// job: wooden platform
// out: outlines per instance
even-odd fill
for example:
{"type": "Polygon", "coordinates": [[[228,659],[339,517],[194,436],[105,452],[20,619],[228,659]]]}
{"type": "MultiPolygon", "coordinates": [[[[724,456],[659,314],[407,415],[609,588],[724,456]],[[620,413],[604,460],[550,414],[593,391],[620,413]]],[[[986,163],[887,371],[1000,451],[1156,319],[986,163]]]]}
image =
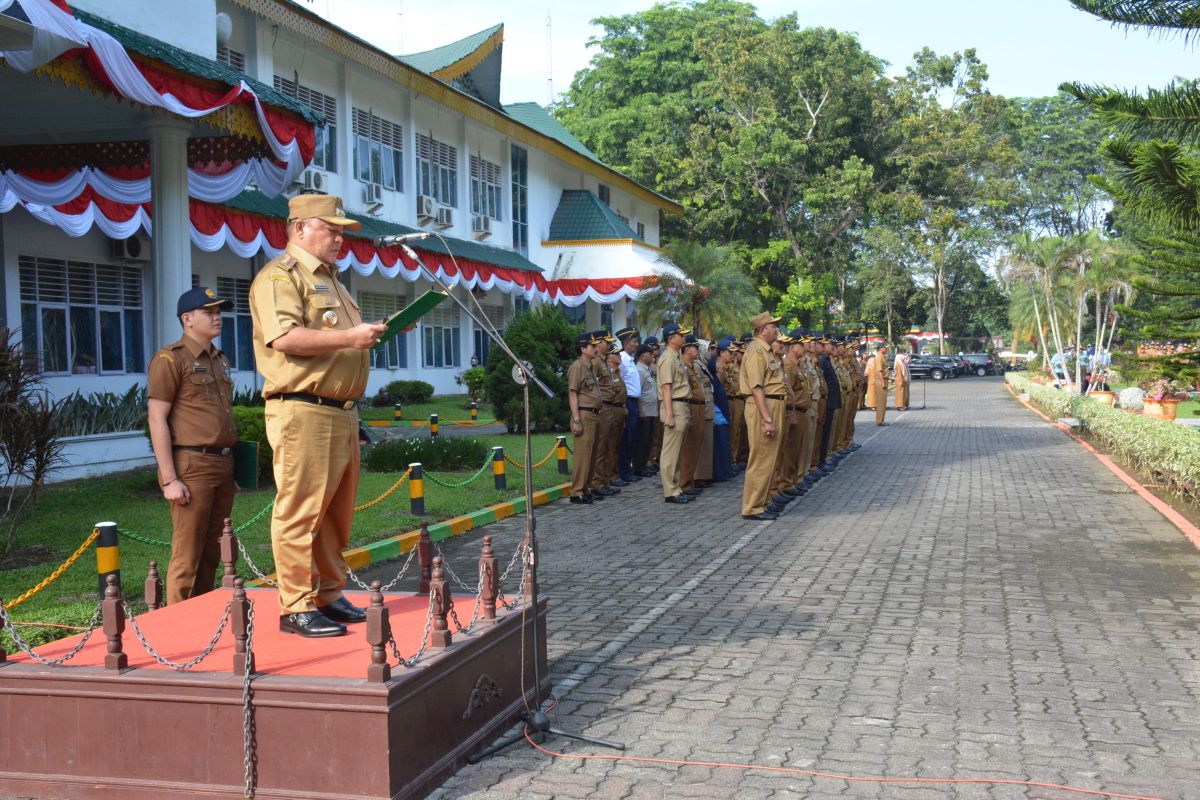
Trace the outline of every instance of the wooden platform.
{"type": "MultiPolygon", "coordinates": [[[[366,681],[370,652],[363,625],[352,625],[348,636],[313,640],[278,632],[275,590],[249,590],[255,609],[253,706],[257,798],[420,798],[460,767],[464,760],[518,720],[526,699],[532,703],[533,652],[530,619],[517,608],[469,635],[455,634],[450,648],[429,651],[415,668],[392,665],[392,678],[383,684],[366,681]]],[[[67,667],[39,666],[20,653],[0,664],[0,795],[74,799],[244,797],[242,678],[232,674],[233,641],[228,629],[210,656],[191,672],[177,672],[157,664],[127,628],[123,639],[130,666],[122,671],[104,670],[105,636],[100,629],[67,667]]],[[[218,591],[137,617],[146,638],[167,659],[186,662],[212,639],[231,591],[218,591]]],[[[416,653],[425,624],[428,596],[385,595],[394,636],[402,656],[416,653]]],[[[78,636],[36,649],[44,657],[58,657],[76,646],[78,636]]],[[[470,620],[475,598],[456,596],[455,606],[464,625],[470,620]]],[[[543,622],[538,656],[544,691],[548,686],[543,622]]],[[[366,593],[347,593],[354,604],[368,605],[366,593]]]]}

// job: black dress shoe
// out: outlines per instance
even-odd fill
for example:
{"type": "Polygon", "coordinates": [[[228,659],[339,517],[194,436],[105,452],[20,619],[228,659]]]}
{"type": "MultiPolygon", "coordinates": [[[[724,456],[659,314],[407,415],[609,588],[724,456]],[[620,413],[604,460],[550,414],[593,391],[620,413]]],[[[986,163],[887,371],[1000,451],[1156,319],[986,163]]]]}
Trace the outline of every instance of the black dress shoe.
{"type": "Polygon", "coordinates": [[[772,502],[767,504],[767,510],[776,514],[782,514],[786,507],[787,506],[783,505],[772,502]]]}
{"type": "Polygon", "coordinates": [[[630,485],[624,480],[619,478],[611,482],[610,486],[622,487],[630,485]]]}
{"type": "Polygon", "coordinates": [[[591,504],[592,502],[591,498],[581,495],[582,496],[577,496],[571,495],[568,501],[573,504],[591,504]]]}
{"type": "Polygon", "coordinates": [[[782,493],[787,495],[793,498],[797,498],[803,495],[805,493],[794,487],[783,489],[782,493]]]}
{"type": "Polygon", "coordinates": [[[890,423],[884,422],[880,423],[877,423],[877,427],[883,427],[888,425],[890,423]]]}
{"type": "Polygon", "coordinates": [[[703,491],[697,488],[682,491],[686,495],[690,498],[698,497],[703,491]]]}
{"type": "Polygon", "coordinates": [[[784,493],[780,493],[771,498],[771,503],[779,505],[785,505],[795,499],[795,497],[784,493]]]}
{"type": "Polygon", "coordinates": [[[296,634],[308,638],[319,638],[345,635],[347,630],[344,626],[331,620],[318,611],[310,611],[280,616],[279,628],[281,632],[296,634]]]}
{"type": "Polygon", "coordinates": [[[344,623],[354,623],[363,622],[367,619],[365,610],[352,604],[343,596],[333,603],[324,607],[318,607],[317,611],[333,621],[344,623]]]}
{"type": "Polygon", "coordinates": [[[713,484],[713,480],[704,480],[700,481],[695,481],[695,487],[702,489],[712,488],[713,484]]]}
{"type": "Polygon", "coordinates": [[[586,496],[592,502],[597,502],[602,501],[606,499],[605,495],[594,492],[591,493],[586,496]]]}
{"type": "Polygon", "coordinates": [[[635,473],[634,474],[624,475],[620,476],[620,479],[628,484],[639,482],[641,479],[641,477],[635,473]]]}
{"type": "Polygon", "coordinates": [[[686,495],[675,495],[673,496],[665,497],[664,500],[666,503],[677,504],[685,504],[691,501],[686,495]]]}
{"type": "Polygon", "coordinates": [[[743,519],[748,520],[760,520],[762,521],[778,519],[779,514],[768,510],[752,515],[743,515],[743,519]]]}
{"type": "Polygon", "coordinates": [[[620,489],[605,486],[598,489],[593,490],[593,494],[604,496],[606,497],[615,495],[620,493],[620,489]]]}

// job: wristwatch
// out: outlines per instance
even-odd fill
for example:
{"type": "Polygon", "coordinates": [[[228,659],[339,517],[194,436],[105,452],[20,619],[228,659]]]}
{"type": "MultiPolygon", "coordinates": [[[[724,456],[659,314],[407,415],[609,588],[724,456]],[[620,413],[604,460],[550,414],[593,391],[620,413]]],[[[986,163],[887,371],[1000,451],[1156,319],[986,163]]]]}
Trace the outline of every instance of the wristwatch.
{"type": "Polygon", "coordinates": [[[774,425],[774,421],[771,419],[764,419],[764,423],[770,425],[774,425]]]}
{"type": "Polygon", "coordinates": [[[573,419],[573,423],[577,424],[581,424],[582,420],[578,417],[573,419]]]}

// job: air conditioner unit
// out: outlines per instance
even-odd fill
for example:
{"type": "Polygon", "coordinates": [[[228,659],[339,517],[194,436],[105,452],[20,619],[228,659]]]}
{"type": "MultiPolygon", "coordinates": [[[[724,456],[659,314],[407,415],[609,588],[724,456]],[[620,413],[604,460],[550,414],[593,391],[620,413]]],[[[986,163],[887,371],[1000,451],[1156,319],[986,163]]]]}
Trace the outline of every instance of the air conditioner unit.
{"type": "Polygon", "coordinates": [[[441,228],[447,228],[453,226],[453,209],[450,207],[439,207],[436,213],[436,224],[441,228]]]}
{"type": "Polygon", "coordinates": [[[436,213],[436,204],[433,196],[423,195],[417,196],[417,217],[421,220],[429,220],[434,218],[436,213]]]}
{"type": "Polygon", "coordinates": [[[381,209],[383,204],[383,199],[382,194],[383,188],[380,184],[374,183],[369,183],[364,185],[363,195],[365,204],[369,212],[374,213],[381,209]]]}
{"type": "Polygon", "coordinates": [[[476,239],[481,239],[489,237],[492,233],[491,226],[492,219],[486,215],[474,215],[473,220],[473,232],[476,239]]]}
{"type": "Polygon", "coordinates": [[[125,262],[148,262],[151,258],[151,243],[148,237],[140,235],[136,235],[126,239],[111,239],[111,257],[115,260],[125,262]]]}
{"type": "Polygon", "coordinates": [[[304,190],[323,191],[325,179],[323,173],[313,169],[307,169],[302,173],[301,180],[304,190]]]}

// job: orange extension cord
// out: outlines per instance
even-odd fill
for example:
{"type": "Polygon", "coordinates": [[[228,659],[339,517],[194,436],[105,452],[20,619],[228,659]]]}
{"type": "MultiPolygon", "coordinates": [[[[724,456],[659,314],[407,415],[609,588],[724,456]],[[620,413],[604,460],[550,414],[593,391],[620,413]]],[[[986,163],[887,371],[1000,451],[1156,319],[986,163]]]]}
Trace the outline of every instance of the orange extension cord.
{"type": "MultiPolygon", "coordinates": [[[[526,727],[525,738],[534,749],[551,756],[580,760],[601,760],[686,766],[716,767],[800,775],[862,783],[908,784],[981,784],[1010,785],[1054,789],[1081,794],[1126,800],[1166,800],[1158,797],[1118,793],[1044,782],[994,778],[912,778],[862,777],[795,768],[726,762],[714,762],[616,755],[567,754],[550,750],[533,741],[526,727]]],[[[558,704],[557,698],[551,695],[552,703],[547,711],[552,711],[558,704]]]]}

